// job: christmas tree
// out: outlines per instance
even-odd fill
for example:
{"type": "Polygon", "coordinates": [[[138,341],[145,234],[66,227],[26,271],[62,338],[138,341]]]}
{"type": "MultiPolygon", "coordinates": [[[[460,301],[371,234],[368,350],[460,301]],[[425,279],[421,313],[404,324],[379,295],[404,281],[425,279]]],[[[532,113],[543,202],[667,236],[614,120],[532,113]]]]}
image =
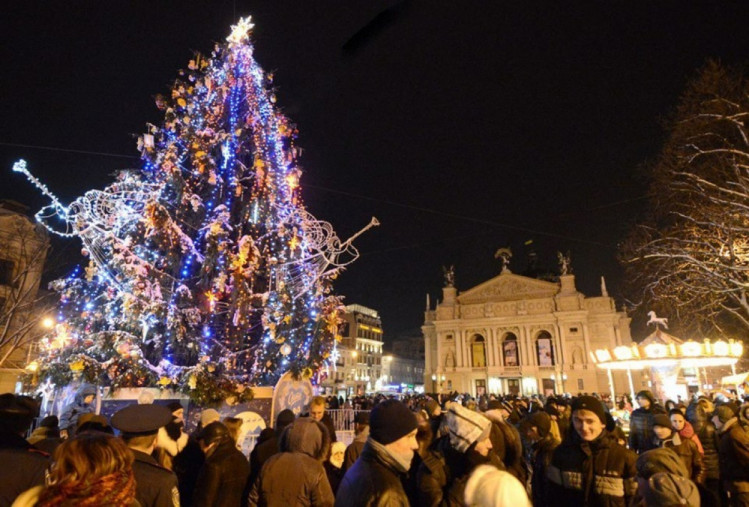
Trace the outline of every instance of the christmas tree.
{"type": "Polygon", "coordinates": [[[102,190],[91,190],[66,207],[19,161],[13,169],[24,173],[53,201],[36,215],[51,231],[81,239],[90,264],[52,285],[60,294],[58,324],[40,345],[39,374],[58,385],[81,379],[115,387],[162,386],[185,391],[198,401],[206,404],[230,397],[247,399],[250,385],[271,385],[285,372],[308,377],[334,359],[340,299],[331,292],[331,282],[340,270],[359,255],[350,240],[341,242],[329,224],[315,219],[302,204],[294,125],[276,110],[271,75],[264,72],[253,57],[250,18],[243,18],[233,29],[225,43],[216,45],[210,59],[197,55],[179,75],[169,96],[157,96],[157,105],[166,115],[161,127],[150,125],[138,143],[143,162],[142,171],[121,171],[114,183],[102,190]]]}

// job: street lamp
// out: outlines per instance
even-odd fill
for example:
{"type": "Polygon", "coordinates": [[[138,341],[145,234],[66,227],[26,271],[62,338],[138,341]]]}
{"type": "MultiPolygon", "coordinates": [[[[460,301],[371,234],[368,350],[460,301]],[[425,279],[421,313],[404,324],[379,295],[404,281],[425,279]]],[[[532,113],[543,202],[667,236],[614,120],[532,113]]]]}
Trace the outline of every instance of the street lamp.
{"type": "Polygon", "coordinates": [[[55,320],[51,317],[46,317],[42,319],[41,324],[45,329],[52,329],[55,325],[55,320]]]}

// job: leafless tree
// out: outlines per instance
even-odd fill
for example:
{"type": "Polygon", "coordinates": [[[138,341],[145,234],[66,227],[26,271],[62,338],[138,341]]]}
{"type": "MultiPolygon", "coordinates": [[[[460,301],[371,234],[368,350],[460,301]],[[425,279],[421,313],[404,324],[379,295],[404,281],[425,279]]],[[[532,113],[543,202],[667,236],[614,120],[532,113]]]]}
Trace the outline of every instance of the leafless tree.
{"type": "Polygon", "coordinates": [[[43,230],[22,214],[0,206],[0,371],[19,374],[25,367],[30,350],[44,331],[40,323],[44,317],[51,315],[54,307],[54,299],[49,291],[39,290],[42,274],[49,248],[49,240],[43,230]]]}
{"type": "Polygon", "coordinates": [[[621,257],[628,273],[629,293],[635,306],[644,311],[655,309],[672,317],[682,332],[725,333],[730,329],[749,330],[749,184],[749,84],[740,70],[727,68],[716,62],[709,62],[685,91],[670,127],[670,135],[653,169],[649,216],[633,229],[621,248],[621,257]]]}

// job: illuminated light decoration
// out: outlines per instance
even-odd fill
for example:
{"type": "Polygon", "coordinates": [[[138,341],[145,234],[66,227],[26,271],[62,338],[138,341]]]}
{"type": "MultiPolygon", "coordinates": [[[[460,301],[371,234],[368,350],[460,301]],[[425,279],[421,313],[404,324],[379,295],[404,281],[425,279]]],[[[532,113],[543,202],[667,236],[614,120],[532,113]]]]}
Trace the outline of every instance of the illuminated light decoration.
{"type": "Polygon", "coordinates": [[[615,370],[639,370],[645,368],[661,366],[679,366],[683,368],[725,366],[734,364],[743,356],[743,344],[737,340],[720,340],[712,342],[706,338],[702,344],[692,341],[681,343],[651,343],[644,346],[633,345],[627,349],[632,351],[631,355],[626,354],[623,347],[617,347],[612,350],[606,349],[599,349],[590,352],[591,358],[596,365],[601,368],[615,370]]]}
{"type": "Polygon", "coordinates": [[[624,346],[620,346],[613,349],[614,356],[619,360],[629,360],[633,358],[632,350],[628,347],[624,346]]]}
{"type": "Polygon", "coordinates": [[[680,345],[681,353],[684,356],[698,356],[702,354],[703,349],[702,345],[696,342],[692,341],[688,341],[680,345]]]}
{"type": "Polygon", "coordinates": [[[19,160],[14,169],[25,174],[52,202],[36,215],[50,230],[66,237],[79,237],[91,262],[84,275],[78,267],[69,277],[54,283],[61,299],[57,319],[67,327],[45,338],[47,352],[40,360],[40,373],[56,375],[55,383],[70,382],[69,369],[52,367],[81,359],[85,375],[110,380],[112,387],[164,386],[167,380],[200,402],[214,402],[247,385],[271,384],[286,371],[311,376],[334,362],[340,299],[331,293],[332,279],[359,255],[352,241],[379,222],[375,219],[348,240],[340,240],[330,223],[318,220],[302,205],[295,127],[275,109],[269,77],[254,60],[250,35],[253,26],[248,16],[233,26],[226,44],[217,45],[209,59],[196,55],[177,79],[168,97],[156,98],[165,118],[160,126],[149,125],[138,146],[143,158],[142,171],[122,171],[115,182],[101,190],[91,190],[66,207],[19,160]]]}
{"type": "Polygon", "coordinates": [[[609,361],[611,360],[611,356],[608,350],[597,350],[595,353],[598,360],[601,361],[609,361]]]}
{"type": "Polygon", "coordinates": [[[669,352],[668,346],[658,343],[648,344],[644,349],[646,357],[651,359],[656,358],[663,358],[667,356],[669,352]]]}

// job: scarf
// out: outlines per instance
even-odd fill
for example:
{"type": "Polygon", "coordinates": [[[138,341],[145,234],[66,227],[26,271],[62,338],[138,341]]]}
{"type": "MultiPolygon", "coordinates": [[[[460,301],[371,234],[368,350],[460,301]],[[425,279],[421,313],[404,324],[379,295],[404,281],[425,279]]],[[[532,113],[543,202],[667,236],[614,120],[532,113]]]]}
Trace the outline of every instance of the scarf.
{"type": "Polygon", "coordinates": [[[94,507],[105,505],[115,507],[126,507],[131,505],[135,498],[135,482],[133,472],[130,470],[113,473],[99,478],[93,482],[85,481],[70,482],[50,485],[42,492],[37,507],[67,506],[94,507]]]}
{"type": "Polygon", "coordinates": [[[696,445],[700,454],[704,456],[704,451],[701,443],[699,439],[696,435],[693,427],[690,422],[686,421],[684,427],[678,434],[683,438],[688,440],[691,439],[696,445]]]}
{"type": "Polygon", "coordinates": [[[407,473],[410,468],[414,453],[414,451],[408,450],[408,452],[398,453],[392,451],[383,445],[369,437],[368,442],[377,453],[389,457],[396,465],[399,472],[403,473],[407,473]]]}

